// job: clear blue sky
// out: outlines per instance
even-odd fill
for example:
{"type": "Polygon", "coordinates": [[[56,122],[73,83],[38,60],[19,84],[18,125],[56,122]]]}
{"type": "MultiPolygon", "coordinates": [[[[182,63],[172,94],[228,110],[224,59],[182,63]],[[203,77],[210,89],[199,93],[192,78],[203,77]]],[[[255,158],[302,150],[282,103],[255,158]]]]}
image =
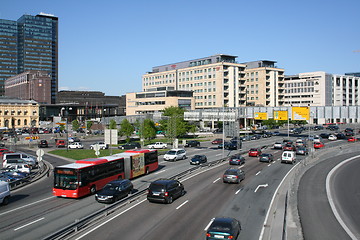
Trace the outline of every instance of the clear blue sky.
{"type": "Polygon", "coordinates": [[[347,72],[360,72],[360,23],[359,16],[360,0],[329,1],[325,0],[311,0],[296,1],[286,0],[276,1],[262,0],[254,1],[232,0],[217,1],[213,0],[154,1],[144,0],[133,1],[111,0],[0,0],[0,19],[16,20],[24,14],[36,15],[41,12],[53,14],[59,18],[59,88],[73,90],[95,90],[104,92],[108,95],[120,95],[141,90],[141,76],[156,66],[205,57],[220,53],[238,56],[238,62],[261,60],[273,60],[278,62],[278,67],[284,68],[287,75],[313,71],[325,71],[329,73],[340,74],[347,72]]]}

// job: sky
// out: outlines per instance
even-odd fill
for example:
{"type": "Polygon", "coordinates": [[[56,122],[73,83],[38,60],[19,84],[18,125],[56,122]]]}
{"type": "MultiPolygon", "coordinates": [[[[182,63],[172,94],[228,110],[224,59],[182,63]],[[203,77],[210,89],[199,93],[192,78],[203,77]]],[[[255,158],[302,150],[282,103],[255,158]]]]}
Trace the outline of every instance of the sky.
{"type": "Polygon", "coordinates": [[[249,61],[264,60],[277,61],[277,67],[285,69],[285,76],[306,72],[319,71],[335,74],[342,74],[350,72],[360,72],[360,18],[358,17],[360,6],[360,0],[331,1],[327,0],[305,0],[301,1],[277,0],[259,0],[255,1],[233,0],[184,0],[180,1],[148,0],[127,1],[113,0],[0,0],[0,19],[16,20],[24,14],[36,15],[41,12],[56,15],[59,19],[59,90],[79,90],[100,91],[110,96],[117,96],[132,92],[141,91],[141,76],[157,66],[206,57],[217,54],[226,54],[238,56],[237,61],[241,63],[249,61]]]}

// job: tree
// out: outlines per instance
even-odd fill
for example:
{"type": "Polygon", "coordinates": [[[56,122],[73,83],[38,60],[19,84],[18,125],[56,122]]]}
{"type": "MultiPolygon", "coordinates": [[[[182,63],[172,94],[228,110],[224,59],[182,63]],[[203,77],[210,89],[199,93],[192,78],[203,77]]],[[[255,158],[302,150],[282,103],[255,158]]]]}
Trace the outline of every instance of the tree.
{"type": "Polygon", "coordinates": [[[87,130],[90,130],[93,124],[93,122],[92,121],[88,121],[87,120],[86,125],[87,130]]]}
{"type": "Polygon", "coordinates": [[[109,129],[116,129],[117,128],[117,124],[115,120],[113,119],[111,119],[109,125],[109,129]]]}
{"type": "Polygon", "coordinates": [[[188,123],[184,120],[184,114],[185,110],[183,108],[171,106],[172,107],[165,108],[163,112],[163,116],[167,118],[160,121],[161,126],[162,130],[166,132],[166,136],[173,140],[178,137],[181,136],[185,135],[188,131],[189,127],[190,128],[188,123]]]}
{"type": "Polygon", "coordinates": [[[120,124],[120,128],[119,132],[120,136],[126,136],[126,141],[128,142],[130,141],[130,137],[134,131],[134,128],[132,124],[131,126],[131,123],[125,118],[120,124]]]}
{"type": "Polygon", "coordinates": [[[76,131],[79,129],[80,125],[78,121],[78,119],[77,121],[76,119],[72,121],[72,128],[75,132],[76,131]]]}
{"type": "Polygon", "coordinates": [[[150,119],[145,119],[143,122],[142,127],[140,127],[141,135],[139,132],[139,135],[148,140],[149,140],[156,137],[156,133],[157,129],[156,130],[155,123],[150,119]]]}

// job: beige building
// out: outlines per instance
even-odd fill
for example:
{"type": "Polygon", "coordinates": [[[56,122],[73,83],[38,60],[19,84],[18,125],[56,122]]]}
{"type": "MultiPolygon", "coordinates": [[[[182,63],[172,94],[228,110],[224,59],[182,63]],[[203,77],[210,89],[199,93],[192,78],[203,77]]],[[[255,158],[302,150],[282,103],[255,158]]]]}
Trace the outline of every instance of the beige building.
{"type": "Polygon", "coordinates": [[[142,88],[144,92],[151,91],[155,91],[162,88],[170,87],[175,90],[192,91],[195,103],[195,109],[205,109],[223,107],[237,107],[246,105],[245,65],[236,63],[236,56],[219,54],[213,56],[187,61],[155,67],[153,67],[152,71],[142,76],[142,88]]]}
{"type": "Polygon", "coordinates": [[[245,71],[246,75],[247,102],[247,106],[263,106],[270,107],[283,106],[284,102],[284,69],[278,68],[275,65],[276,61],[260,60],[261,61],[246,62],[246,67],[245,71]]]}
{"type": "Polygon", "coordinates": [[[32,100],[23,100],[1,97],[0,100],[0,128],[12,128],[35,127],[39,127],[39,107],[38,103],[32,100]]]}
{"type": "Polygon", "coordinates": [[[167,107],[174,106],[178,106],[190,110],[194,110],[194,103],[193,92],[189,91],[182,91],[172,90],[173,88],[169,86],[168,90],[149,91],[144,92],[130,93],[126,94],[126,115],[131,115],[152,114],[160,111],[167,107]]]}

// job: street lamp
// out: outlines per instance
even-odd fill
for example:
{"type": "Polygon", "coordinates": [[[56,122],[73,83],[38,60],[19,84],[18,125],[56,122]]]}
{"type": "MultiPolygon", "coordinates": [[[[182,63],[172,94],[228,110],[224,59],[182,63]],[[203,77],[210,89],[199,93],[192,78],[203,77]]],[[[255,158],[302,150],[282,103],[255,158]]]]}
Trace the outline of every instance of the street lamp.
{"type": "MultiPolygon", "coordinates": [[[[111,149],[112,143],[112,129],[110,129],[110,108],[108,109],[105,108],[104,111],[104,122],[106,127],[105,119],[106,113],[107,111],[108,113],[108,124],[109,124],[108,128],[110,133],[110,137],[109,146],[110,155],[112,155],[112,147],[111,149]]],[[[105,132],[105,129],[104,130],[105,132]]]]}
{"type": "Polygon", "coordinates": [[[73,110],[72,109],[71,107],[63,107],[61,108],[62,112],[62,116],[65,116],[66,124],[66,149],[68,152],[68,121],[69,111],[73,110]]]}

